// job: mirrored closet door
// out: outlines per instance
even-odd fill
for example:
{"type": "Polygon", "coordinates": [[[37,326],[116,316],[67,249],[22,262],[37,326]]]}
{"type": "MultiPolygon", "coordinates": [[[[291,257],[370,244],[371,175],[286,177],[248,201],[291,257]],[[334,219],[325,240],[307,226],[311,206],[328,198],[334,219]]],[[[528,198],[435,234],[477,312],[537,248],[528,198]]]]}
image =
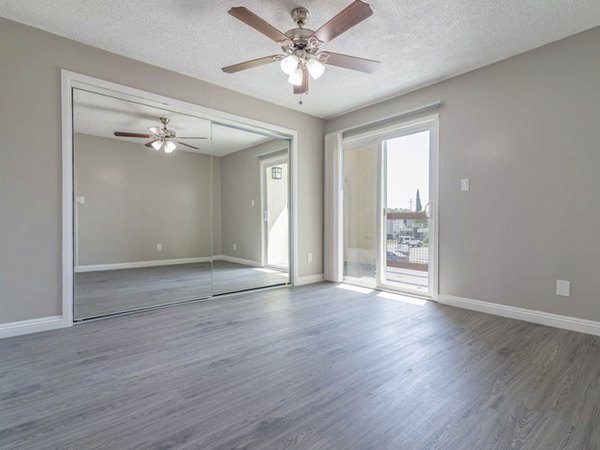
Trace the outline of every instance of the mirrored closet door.
{"type": "Polygon", "coordinates": [[[195,300],[217,298],[224,294],[288,284],[290,280],[289,146],[287,141],[265,131],[215,123],[191,111],[166,109],[155,102],[115,92],[73,89],[74,281],[74,319],[83,320],[195,300]]]}
{"type": "Polygon", "coordinates": [[[210,297],[212,293],[212,229],[211,210],[212,200],[211,122],[193,115],[165,110],[146,103],[143,99],[127,98],[109,92],[101,94],[77,89],[73,92],[74,206],[74,299],[74,318],[78,320],[184,301],[210,297]]]}

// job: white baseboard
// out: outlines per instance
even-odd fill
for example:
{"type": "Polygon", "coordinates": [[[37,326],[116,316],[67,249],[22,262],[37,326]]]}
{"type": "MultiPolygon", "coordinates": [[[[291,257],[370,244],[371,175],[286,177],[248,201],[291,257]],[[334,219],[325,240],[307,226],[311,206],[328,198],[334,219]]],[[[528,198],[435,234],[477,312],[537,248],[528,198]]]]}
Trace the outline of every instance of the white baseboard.
{"type": "Polygon", "coordinates": [[[52,330],[65,327],[62,316],[53,316],[49,317],[0,324],[0,338],[4,338],[26,334],[52,330]]]}
{"type": "Polygon", "coordinates": [[[234,257],[226,255],[216,255],[211,259],[216,260],[221,260],[255,267],[261,267],[261,263],[258,261],[234,257]]]}
{"type": "Polygon", "coordinates": [[[161,260],[142,261],[136,262],[117,263],[107,264],[93,265],[75,266],[75,273],[123,269],[136,268],[161,266],[183,264],[210,262],[211,257],[196,257],[194,258],[167,259],[161,260]]]}
{"type": "Polygon", "coordinates": [[[320,282],[324,281],[324,275],[322,274],[315,274],[317,275],[299,276],[295,284],[295,286],[299,286],[311,284],[320,282]]]}
{"type": "Polygon", "coordinates": [[[558,328],[600,336],[600,322],[555,314],[489,302],[447,295],[440,295],[437,299],[439,303],[457,307],[525,321],[554,327],[558,328]]]}

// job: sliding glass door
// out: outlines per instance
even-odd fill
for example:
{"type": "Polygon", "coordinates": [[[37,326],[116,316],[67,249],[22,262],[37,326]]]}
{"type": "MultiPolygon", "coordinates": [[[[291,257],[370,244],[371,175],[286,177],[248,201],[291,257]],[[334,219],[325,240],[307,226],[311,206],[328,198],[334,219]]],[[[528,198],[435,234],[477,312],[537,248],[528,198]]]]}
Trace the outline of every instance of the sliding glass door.
{"type": "Polygon", "coordinates": [[[435,277],[436,238],[433,214],[437,182],[437,118],[433,117],[419,121],[404,124],[392,129],[377,131],[344,140],[344,278],[346,282],[372,287],[432,297],[437,288],[435,277]]]}
{"type": "Polygon", "coordinates": [[[371,287],[376,285],[377,267],[377,244],[378,240],[377,225],[377,192],[378,188],[377,175],[378,139],[368,139],[351,143],[344,146],[344,183],[343,187],[344,197],[344,277],[347,282],[371,287]]]}
{"type": "Polygon", "coordinates": [[[430,261],[429,257],[431,240],[430,163],[430,153],[431,133],[429,129],[415,131],[409,130],[402,134],[383,140],[380,146],[380,150],[383,214],[381,239],[382,255],[379,284],[392,288],[426,294],[430,294],[430,261]]]}

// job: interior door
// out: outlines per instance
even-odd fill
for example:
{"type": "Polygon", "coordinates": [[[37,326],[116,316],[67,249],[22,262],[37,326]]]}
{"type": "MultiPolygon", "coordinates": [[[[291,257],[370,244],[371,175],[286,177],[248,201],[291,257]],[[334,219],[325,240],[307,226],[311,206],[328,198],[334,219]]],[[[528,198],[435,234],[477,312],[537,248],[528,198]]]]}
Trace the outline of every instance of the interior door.
{"type": "Polygon", "coordinates": [[[381,140],[379,147],[380,211],[382,211],[380,223],[380,253],[378,268],[378,284],[384,288],[429,296],[435,291],[434,282],[434,263],[436,243],[432,218],[433,203],[437,182],[434,149],[435,130],[433,122],[406,128],[381,140]]]}

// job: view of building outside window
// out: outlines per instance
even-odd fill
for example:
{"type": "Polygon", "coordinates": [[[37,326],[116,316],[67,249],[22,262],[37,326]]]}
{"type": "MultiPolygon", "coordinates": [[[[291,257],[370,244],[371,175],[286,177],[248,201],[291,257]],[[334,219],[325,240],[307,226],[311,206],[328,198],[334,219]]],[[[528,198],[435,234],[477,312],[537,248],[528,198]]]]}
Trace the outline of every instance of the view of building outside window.
{"type": "MultiPolygon", "coordinates": [[[[429,223],[426,212],[426,208],[430,201],[429,192],[429,132],[425,131],[404,136],[386,141],[386,266],[386,277],[388,281],[405,282],[406,277],[420,277],[412,271],[424,272],[428,270],[429,223]]],[[[426,283],[427,278],[416,280],[417,284],[426,283]]]]}

